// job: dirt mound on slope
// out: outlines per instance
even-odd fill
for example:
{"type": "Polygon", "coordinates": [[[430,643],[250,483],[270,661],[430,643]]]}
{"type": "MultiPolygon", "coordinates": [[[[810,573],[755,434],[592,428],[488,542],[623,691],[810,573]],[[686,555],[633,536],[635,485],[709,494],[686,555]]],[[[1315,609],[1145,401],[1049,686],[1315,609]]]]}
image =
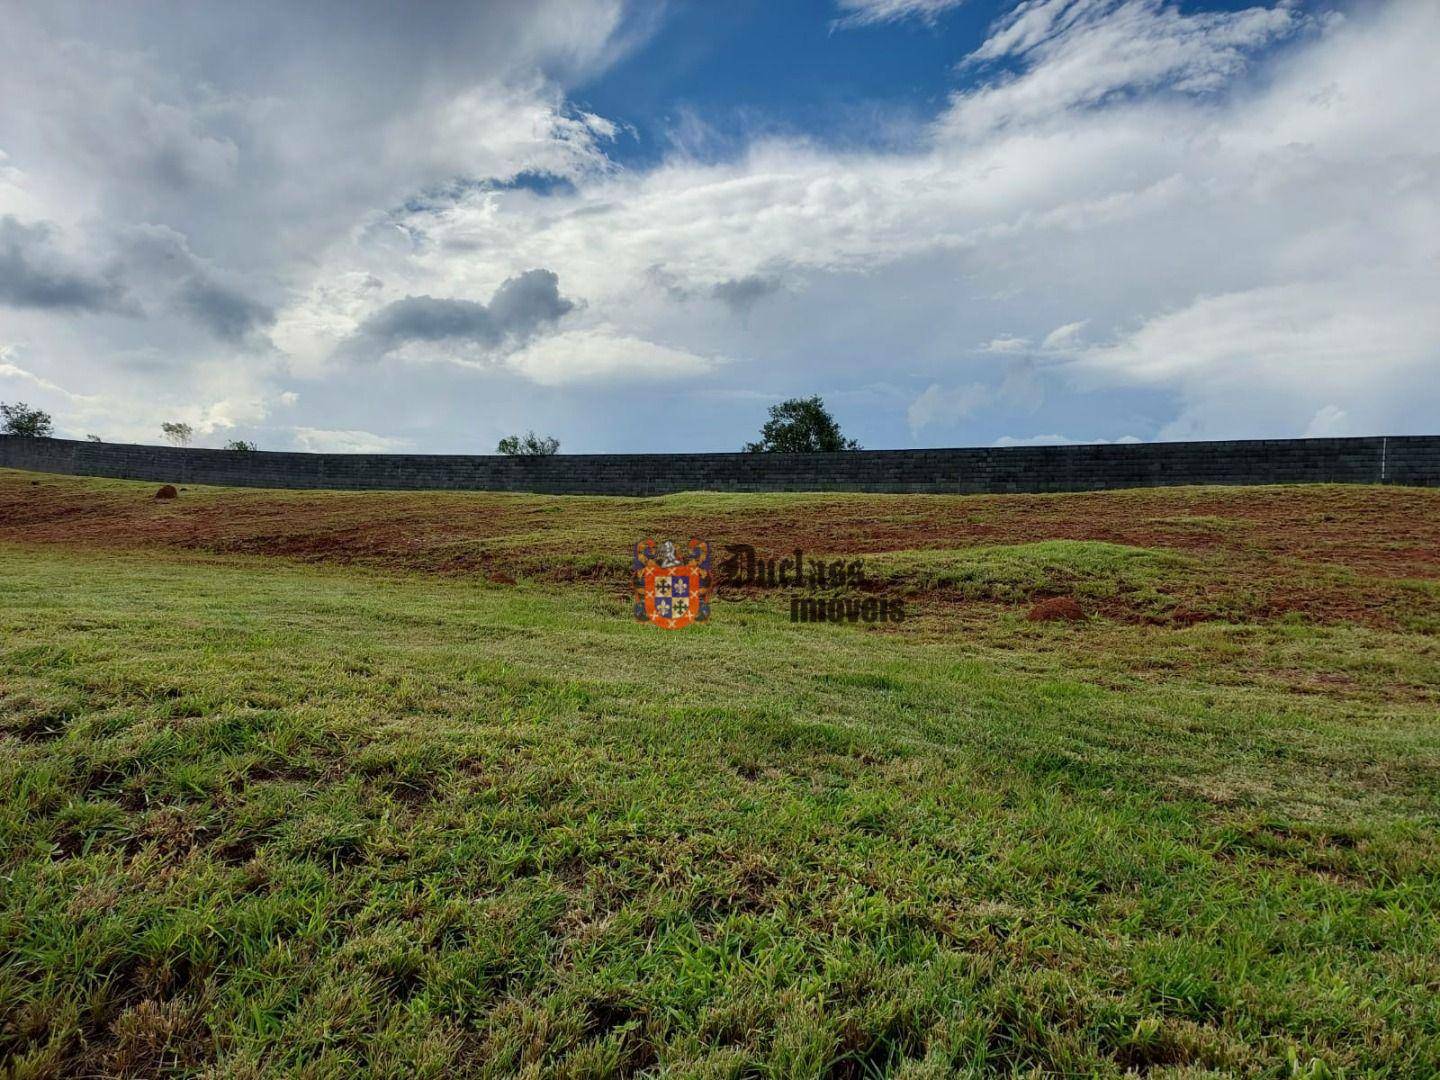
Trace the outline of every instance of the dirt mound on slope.
{"type": "Polygon", "coordinates": [[[1032,608],[1027,615],[1028,621],[1083,621],[1087,616],[1076,600],[1070,597],[1057,597],[1043,601],[1032,608]]]}

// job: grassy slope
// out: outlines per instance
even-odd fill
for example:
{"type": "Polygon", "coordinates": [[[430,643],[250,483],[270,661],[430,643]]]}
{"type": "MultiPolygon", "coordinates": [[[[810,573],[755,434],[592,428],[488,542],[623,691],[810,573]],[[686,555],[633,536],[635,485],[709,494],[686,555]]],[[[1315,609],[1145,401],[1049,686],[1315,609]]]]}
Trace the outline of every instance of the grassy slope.
{"type": "Polygon", "coordinates": [[[14,1076],[165,1072],[589,1076],[634,1072],[726,1076],[1182,1073],[1422,1075],[1440,1070],[1440,653],[1433,633],[1434,575],[1414,537],[1440,517],[1440,494],[1364,489],[1160,492],[1024,501],[1030,544],[1007,531],[1008,500],[692,496],[642,502],[447,496],[433,519],[417,497],[188,491],[178,507],[149,502],[151,486],[9,475],[0,481],[0,793],[0,1047],[14,1076]],[[826,517],[832,551],[878,552],[876,573],[917,593],[916,617],[893,631],[789,625],[776,595],[720,603],[713,624],[670,635],[629,622],[609,564],[637,532],[712,520],[717,531],[782,549],[787,525],[826,517]],[[1385,552],[1381,574],[1348,563],[1343,546],[1283,550],[1255,540],[1286,531],[1242,516],[1247,497],[1350,529],[1350,547],[1385,552]],[[1024,600],[1063,588],[1114,614],[1076,627],[1024,623],[1024,600]],[[1168,585],[1237,619],[1186,626],[1131,617],[1169,611],[1168,585]],[[1280,579],[1287,594],[1325,599],[1308,620],[1251,601],[1280,579]],[[1421,521],[1406,538],[1354,531],[1368,508],[1421,521]],[[1153,550],[1115,519],[1177,520],[1153,550]],[[1376,594],[1408,604],[1399,618],[1361,602],[1376,594]],[[926,544],[896,526],[913,513],[926,544]],[[518,563],[520,585],[489,582],[518,563]]]}

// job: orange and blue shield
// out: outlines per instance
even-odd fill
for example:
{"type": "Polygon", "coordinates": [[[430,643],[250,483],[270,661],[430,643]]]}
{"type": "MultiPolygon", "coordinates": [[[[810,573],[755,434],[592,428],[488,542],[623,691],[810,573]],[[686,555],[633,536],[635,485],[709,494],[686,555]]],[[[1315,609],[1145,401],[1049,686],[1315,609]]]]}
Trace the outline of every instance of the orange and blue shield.
{"type": "Polygon", "coordinates": [[[708,543],[692,538],[683,548],[669,541],[658,543],[649,539],[636,543],[633,561],[634,613],[637,620],[650,622],[664,629],[679,629],[698,621],[707,621],[710,613],[711,568],[708,543]]]}

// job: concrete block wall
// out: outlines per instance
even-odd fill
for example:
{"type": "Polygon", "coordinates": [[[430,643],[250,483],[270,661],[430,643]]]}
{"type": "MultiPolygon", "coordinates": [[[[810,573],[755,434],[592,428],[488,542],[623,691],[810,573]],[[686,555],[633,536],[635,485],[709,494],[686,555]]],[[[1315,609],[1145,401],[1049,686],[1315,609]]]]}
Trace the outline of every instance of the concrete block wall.
{"type": "Polygon", "coordinates": [[[690,490],[737,491],[846,491],[955,493],[1054,492],[1191,484],[1370,483],[1440,486],[1440,436],[1408,436],[876,451],[787,455],[724,453],[560,455],[542,458],[511,458],[489,455],[319,454],[280,452],[246,452],[0,436],[0,467],[179,484],[205,484],[284,488],[376,489],[454,489],[639,496],[690,490]]]}

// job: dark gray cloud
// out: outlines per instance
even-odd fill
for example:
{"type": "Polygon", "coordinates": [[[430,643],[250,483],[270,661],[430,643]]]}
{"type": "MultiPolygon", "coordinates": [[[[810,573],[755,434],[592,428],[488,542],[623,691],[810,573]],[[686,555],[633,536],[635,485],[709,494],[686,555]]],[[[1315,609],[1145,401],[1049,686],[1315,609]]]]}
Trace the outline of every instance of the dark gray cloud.
{"type": "Polygon", "coordinates": [[[128,310],[122,287],[109,273],[96,273],[74,266],[54,244],[56,229],[45,221],[26,225],[10,214],[0,218],[0,303],[18,307],[95,312],[128,310]]]}
{"type": "Polygon", "coordinates": [[[360,336],[383,351],[409,341],[433,341],[453,338],[474,340],[489,344],[499,340],[500,334],[487,306],[479,302],[422,295],[412,296],[388,304],[366,320],[360,330],[360,336]]]}
{"type": "Polygon", "coordinates": [[[748,311],[757,301],[781,289],[781,283],[778,278],[753,274],[738,278],[728,279],[713,286],[710,291],[712,296],[725,304],[734,312],[741,313],[748,311]]]}
{"type": "Polygon", "coordinates": [[[721,301],[735,314],[745,314],[759,300],[782,289],[781,279],[772,275],[752,274],[724,280],[706,288],[699,288],[689,284],[668,269],[658,264],[650,267],[647,272],[650,281],[665,292],[671,300],[680,303],[699,297],[721,301]]]}
{"type": "Polygon", "coordinates": [[[242,343],[258,332],[275,324],[275,315],[272,309],[234,289],[202,276],[192,276],[182,287],[179,294],[180,306],[207,327],[217,338],[234,343],[242,343]]]}
{"type": "Polygon", "coordinates": [[[534,269],[507,280],[495,292],[489,306],[490,315],[505,332],[526,337],[544,325],[554,322],[575,308],[575,303],[559,295],[558,276],[552,270],[534,269]]]}
{"type": "Polygon", "coordinates": [[[574,309],[574,302],[559,295],[558,276],[547,269],[533,269],[505,281],[496,291],[488,305],[477,301],[427,296],[410,296],[387,305],[366,319],[349,345],[350,353],[362,356],[378,356],[411,341],[464,341],[492,347],[507,339],[523,340],[574,309]]]}
{"type": "Polygon", "coordinates": [[[220,340],[236,344],[251,342],[276,321],[273,308],[252,297],[232,273],[227,273],[191,251],[186,236],[165,226],[147,224],[120,230],[115,237],[118,260],[133,291],[156,304],[175,311],[196,322],[220,340]]]}

